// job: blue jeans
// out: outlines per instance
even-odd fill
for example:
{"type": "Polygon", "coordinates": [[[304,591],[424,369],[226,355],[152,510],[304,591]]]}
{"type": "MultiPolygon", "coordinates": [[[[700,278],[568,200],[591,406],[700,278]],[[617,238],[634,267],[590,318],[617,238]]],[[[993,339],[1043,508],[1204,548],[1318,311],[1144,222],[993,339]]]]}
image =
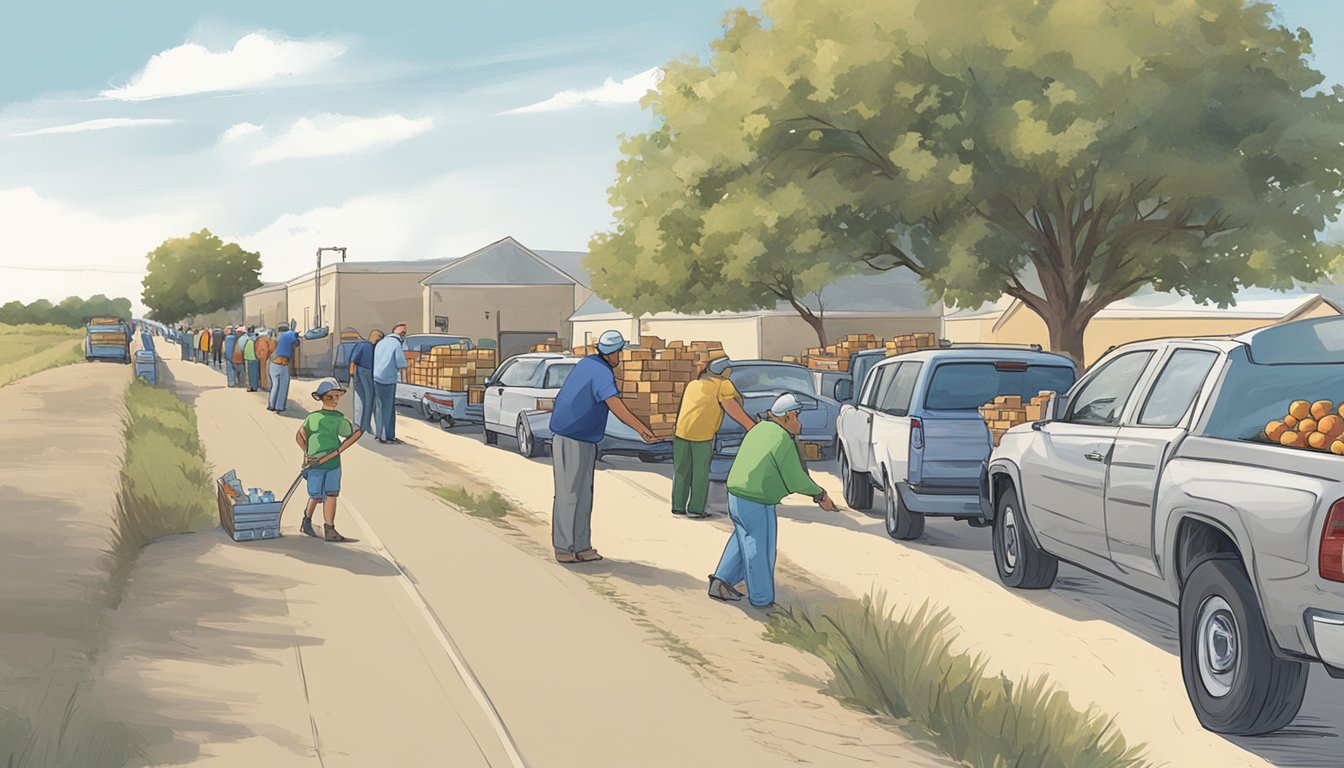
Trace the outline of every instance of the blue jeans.
{"type": "Polygon", "coordinates": [[[254,391],[259,388],[260,376],[260,364],[258,360],[247,360],[245,363],[247,374],[247,382],[249,390],[254,391]]]}
{"type": "Polygon", "coordinates": [[[354,376],[352,378],[354,422],[358,429],[366,433],[371,433],[374,408],[374,385],[371,369],[356,367],[354,376]]]}
{"type": "Polygon", "coordinates": [[[227,370],[230,387],[241,387],[243,380],[243,365],[230,362],[228,365],[227,370]]]}
{"type": "Polygon", "coordinates": [[[341,466],[330,469],[312,468],[306,470],[307,489],[310,499],[320,500],[327,496],[336,496],[340,493],[341,475],[341,466]]]}
{"type": "Polygon", "coordinates": [[[391,440],[396,438],[395,422],[396,420],[395,403],[396,383],[383,384],[374,381],[374,390],[375,410],[374,415],[375,437],[380,440],[391,440]]]}
{"type": "Polygon", "coordinates": [[[753,606],[762,607],[772,604],[775,596],[774,573],[776,554],[777,519],[775,506],[757,503],[729,494],[729,512],[734,528],[714,575],[731,586],[745,580],[747,584],[748,599],[753,606]]]}
{"type": "Polygon", "coordinates": [[[282,412],[287,407],[290,372],[289,366],[271,362],[267,365],[272,384],[268,400],[268,404],[271,409],[282,412]]]}

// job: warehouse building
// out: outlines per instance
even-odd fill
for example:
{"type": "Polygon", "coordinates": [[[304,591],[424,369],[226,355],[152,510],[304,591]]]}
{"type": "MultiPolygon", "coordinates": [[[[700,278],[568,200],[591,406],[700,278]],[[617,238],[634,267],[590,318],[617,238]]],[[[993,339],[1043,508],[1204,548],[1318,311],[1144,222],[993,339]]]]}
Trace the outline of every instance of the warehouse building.
{"type": "MultiPolygon", "coordinates": [[[[572,331],[571,342],[576,346],[593,342],[604,330],[617,329],[631,339],[645,334],[670,339],[719,341],[730,356],[741,359],[777,359],[818,345],[816,331],[785,301],[773,308],[738,312],[696,313],[657,313],[636,318],[594,295],[571,316],[572,331]]],[[[803,300],[809,309],[822,315],[828,343],[850,333],[869,333],[887,337],[915,333],[940,333],[942,307],[931,301],[913,273],[902,269],[843,278],[822,290],[820,297],[810,296],[803,300]]]]}
{"type": "Polygon", "coordinates": [[[290,319],[288,312],[288,285],[283,282],[265,284],[244,294],[243,303],[243,324],[264,328],[272,328],[290,319]]]}
{"type": "Polygon", "coordinates": [[[582,252],[531,250],[509,236],[449,263],[421,280],[423,310],[420,322],[427,329],[470,338],[497,340],[501,358],[527,351],[533,345],[553,337],[570,338],[570,316],[593,295],[581,263],[586,254],[582,252]]]}
{"type": "MultiPolygon", "coordinates": [[[[1339,305],[1318,293],[1282,293],[1252,288],[1238,294],[1235,305],[1222,309],[1213,304],[1200,304],[1187,297],[1168,293],[1144,292],[1112,304],[1093,318],[1084,334],[1086,364],[1090,364],[1112,347],[1133,341],[1176,336],[1232,335],[1280,322],[1344,314],[1339,305]]],[[[945,337],[953,342],[1035,344],[1049,348],[1049,336],[1044,322],[1019,300],[1004,297],[1001,301],[970,310],[949,311],[945,320],[945,337]]]]}

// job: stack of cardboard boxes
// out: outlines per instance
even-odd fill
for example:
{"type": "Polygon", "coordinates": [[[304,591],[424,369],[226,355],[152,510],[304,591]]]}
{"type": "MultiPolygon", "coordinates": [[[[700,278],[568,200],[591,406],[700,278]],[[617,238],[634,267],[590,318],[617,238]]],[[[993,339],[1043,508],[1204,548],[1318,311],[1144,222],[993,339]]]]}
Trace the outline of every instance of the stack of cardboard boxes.
{"type": "Polygon", "coordinates": [[[1011,428],[1031,421],[1038,421],[1044,418],[1044,409],[1047,402],[1054,392],[1042,391],[1025,404],[1020,395],[1004,395],[996,397],[994,401],[978,408],[980,413],[990,431],[993,446],[998,446],[1003,435],[1011,428]]]}
{"type": "Polygon", "coordinates": [[[912,352],[938,348],[939,344],[935,334],[931,333],[917,333],[897,336],[885,342],[886,356],[892,356],[912,352]]]}
{"type": "Polygon", "coordinates": [[[622,400],[631,411],[648,425],[660,439],[669,439],[674,435],[677,416],[686,387],[710,360],[723,354],[722,345],[717,342],[703,341],[683,342],[679,341],[665,342],[657,337],[641,337],[639,347],[627,347],[622,353],[617,371],[622,400]]]}
{"type": "Polygon", "coordinates": [[[534,345],[530,348],[530,353],[563,353],[567,351],[563,342],[557,338],[553,337],[541,343],[534,345]]]}
{"type": "Polygon", "coordinates": [[[464,344],[434,347],[425,353],[405,352],[410,365],[402,371],[402,381],[409,384],[456,392],[469,391],[469,402],[474,402],[470,396],[472,388],[481,388],[497,366],[497,351],[489,349],[470,349],[464,344]]]}
{"type": "Polygon", "coordinates": [[[873,334],[849,334],[838,340],[835,344],[807,349],[799,356],[783,356],[781,361],[805,365],[813,370],[828,371],[849,371],[852,356],[861,351],[884,348],[886,356],[937,348],[938,342],[935,334],[929,333],[898,335],[887,341],[873,334]]]}

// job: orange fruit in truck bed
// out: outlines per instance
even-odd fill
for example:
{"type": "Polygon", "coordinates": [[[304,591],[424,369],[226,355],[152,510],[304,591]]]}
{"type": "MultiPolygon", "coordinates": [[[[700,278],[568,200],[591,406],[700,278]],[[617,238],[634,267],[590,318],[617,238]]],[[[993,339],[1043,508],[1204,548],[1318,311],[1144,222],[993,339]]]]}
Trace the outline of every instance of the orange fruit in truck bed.
{"type": "Polygon", "coordinates": [[[1270,421],[1265,428],[1265,434],[1268,439],[1273,442],[1277,442],[1288,429],[1284,423],[1279,421],[1270,421]]]}
{"type": "Polygon", "coordinates": [[[1304,400],[1298,400],[1291,403],[1289,409],[1289,414],[1299,420],[1311,416],[1311,403],[1304,400]]]}
{"type": "Polygon", "coordinates": [[[1298,423],[1298,419],[1291,415],[1289,415],[1284,418],[1283,422],[1290,430],[1296,427],[1298,423]]]}
{"type": "Polygon", "coordinates": [[[1318,420],[1333,412],[1334,408],[1334,402],[1327,400],[1323,400],[1313,403],[1310,410],[1312,416],[1318,420]]]}
{"type": "Polygon", "coordinates": [[[1344,418],[1334,415],[1327,415],[1319,421],[1317,427],[1318,431],[1326,434],[1333,439],[1344,435],[1344,418]]]}
{"type": "Polygon", "coordinates": [[[1331,441],[1331,437],[1321,432],[1313,432],[1307,436],[1307,445],[1311,448],[1319,450],[1323,450],[1327,448],[1331,441]]]}
{"type": "Polygon", "coordinates": [[[1344,455],[1344,441],[1336,440],[1330,445],[1330,450],[1333,454],[1340,455],[1344,455]]]}
{"type": "Polygon", "coordinates": [[[1317,431],[1318,427],[1318,422],[1312,418],[1306,418],[1299,421],[1299,422],[1295,429],[1302,435],[1307,435],[1317,431]]]}
{"type": "Polygon", "coordinates": [[[1281,445],[1289,447],[1299,447],[1302,443],[1300,435],[1296,432],[1288,431],[1282,434],[1279,441],[1281,445]]]}

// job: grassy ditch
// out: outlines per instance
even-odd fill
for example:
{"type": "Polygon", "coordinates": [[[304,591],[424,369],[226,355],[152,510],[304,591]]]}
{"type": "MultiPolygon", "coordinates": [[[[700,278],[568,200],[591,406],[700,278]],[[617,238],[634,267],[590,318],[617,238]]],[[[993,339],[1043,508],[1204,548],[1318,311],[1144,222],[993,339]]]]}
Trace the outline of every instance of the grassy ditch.
{"type": "Polygon", "coordinates": [[[37,325],[0,325],[0,386],[51,368],[83,361],[83,330],[59,326],[37,325]]]}
{"type": "Polygon", "coordinates": [[[471,515],[493,520],[502,520],[513,508],[511,503],[494,490],[477,494],[470,491],[464,486],[433,486],[428,489],[440,498],[460,508],[471,515]]]}
{"type": "Polygon", "coordinates": [[[951,758],[974,768],[1029,766],[1044,768],[1141,768],[1148,765],[1140,746],[1130,746],[1110,719],[1093,709],[1080,711],[1042,675],[1015,683],[1002,675],[988,675],[985,657],[950,650],[955,631],[951,614],[925,605],[896,619],[881,594],[856,601],[841,601],[818,610],[786,609],[770,615],[765,638],[812,653],[827,662],[835,676],[825,691],[853,707],[904,721],[924,734],[951,758]]]}

